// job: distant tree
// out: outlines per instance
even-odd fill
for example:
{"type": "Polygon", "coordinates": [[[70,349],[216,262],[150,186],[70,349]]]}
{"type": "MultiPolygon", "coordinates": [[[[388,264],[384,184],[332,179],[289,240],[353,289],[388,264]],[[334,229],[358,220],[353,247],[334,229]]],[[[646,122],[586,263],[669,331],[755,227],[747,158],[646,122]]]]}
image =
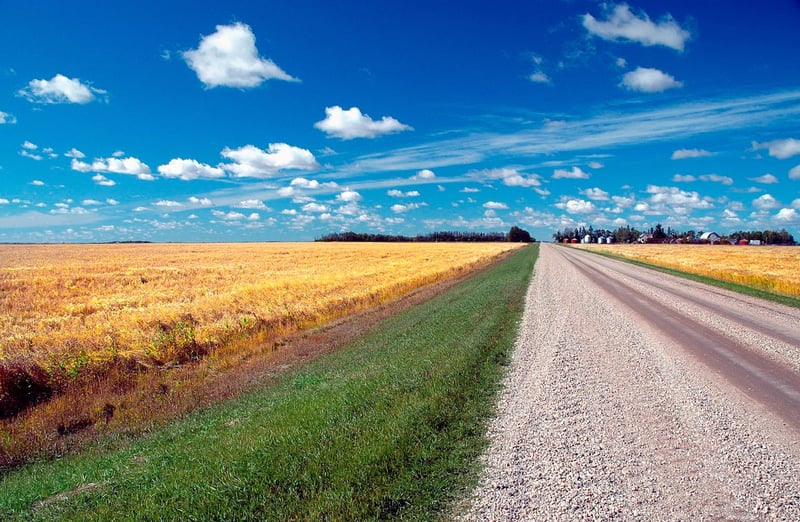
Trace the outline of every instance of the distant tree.
{"type": "Polygon", "coordinates": [[[662,225],[658,223],[652,233],[653,235],[653,239],[660,240],[664,240],[667,236],[667,235],[664,231],[662,225]]]}
{"type": "Polygon", "coordinates": [[[531,236],[529,232],[516,226],[512,226],[509,232],[507,237],[509,242],[532,242],[531,236]]]}

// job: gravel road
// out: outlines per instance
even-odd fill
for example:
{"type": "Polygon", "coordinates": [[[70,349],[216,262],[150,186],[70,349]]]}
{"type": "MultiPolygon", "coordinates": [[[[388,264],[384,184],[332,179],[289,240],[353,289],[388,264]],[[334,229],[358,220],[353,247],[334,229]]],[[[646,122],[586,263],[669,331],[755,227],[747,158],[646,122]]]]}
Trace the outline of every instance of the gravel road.
{"type": "Polygon", "coordinates": [[[511,367],[498,403],[498,416],[489,428],[490,447],[482,459],[485,469],[478,487],[455,511],[457,520],[800,520],[800,311],[629,265],[570,248],[543,243],[527,297],[526,307],[511,367]]]}

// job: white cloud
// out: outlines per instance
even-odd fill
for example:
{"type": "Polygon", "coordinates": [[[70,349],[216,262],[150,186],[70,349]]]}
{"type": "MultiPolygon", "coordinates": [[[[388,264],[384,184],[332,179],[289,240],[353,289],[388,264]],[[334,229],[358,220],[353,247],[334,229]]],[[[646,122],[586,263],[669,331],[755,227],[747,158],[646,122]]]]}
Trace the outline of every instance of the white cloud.
{"type": "Polygon", "coordinates": [[[31,183],[31,185],[38,186],[44,186],[45,184],[43,181],[39,180],[32,180],[31,183]]]}
{"type": "Polygon", "coordinates": [[[436,176],[434,172],[432,170],[428,169],[424,169],[419,171],[416,175],[411,178],[414,179],[423,179],[427,180],[430,179],[434,179],[436,176]]]}
{"type": "Polygon", "coordinates": [[[319,181],[306,179],[306,178],[299,177],[293,179],[290,183],[290,187],[296,187],[306,189],[334,189],[338,187],[338,184],[335,182],[326,182],[320,183],[319,181]]]}
{"type": "Polygon", "coordinates": [[[221,153],[223,157],[233,160],[236,163],[220,165],[225,169],[233,173],[235,177],[244,177],[265,178],[273,176],[284,170],[292,169],[303,170],[313,170],[319,168],[319,164],[309,150],[296,147],[283,143],[274,143],[269,145],[266,151],[252,145],[248,145],[235,149],[225,148],[221,153]]]}
{"type": "Polygon", "coordinates": [[[588,166],[593,169],[600,169],[604,167],[604,164],[600,162],[594,161],[592,161],[588,163],[588,166]]]}
{"type": "Polygon", "coordinates": [[[196,205],[205,206],[212,206],[213,204],[212,200],[208,198],[204,197],[203,198],[199,198],[195,196],[192,196],[188,198],[189,202],[196,205]]]}
{"type": "Polygon", "coordinates": [[[103,95],[107,92],[82,83],[76,78],[69,78],[58,73],[51,80],[35,79],[30,81],[27,88],[20,90],[18,94],[33,103],[50,104],[70,103],[83,104],[89,103],[96,99],[96,94],[103,95]]]}
{"type": "Polygon", "coordinates": [[[136,175],[139,180],[151,181],[155,179],[152,175],[149,166],[134,157],[121,158],[100,158],[96,159],[90,164],[79,160],[74,157],[71,161],[71,169],[81,172],[112,173],[131,175],[136,175]]]}
{"type": "Polygon", "coordinates": [[[28,149],[22,149],[19,154],[24,157],[25,157],[38,161],[42,160],[43,158],[41,155],[30,152],[28,149]]]}
{"type": "Polygon", "coordinates": [[[579,199],[566,199],[555,205],[558,208],[565,210],[571,214],[591,214],[597,211],[596,205],[590,201],[579,199]]]}
{"type": "Polygon", "coordinates": [[[112,206],[115,206],[119,204],[119,201],[116,200],[111,198],[107,198],[106,201],[106,203],[112,206]]]}
{"type": "Polygon", "coordinates": [[[215,179],[224,177],[225,173],[222,168],[216,167],[201,163],[193,159],[174,158],[168,164],[159,166],[158,171],[161,175],[167,178],[175,178],[187,181],[199,179],[215,179]]]}
{"type": "Polygon", "coordinates": [[[796,222],[800,221],[800,213],[798,213],[796,209],[792,208],[783,208],[776,214],[775,219],[784,222],[796,222]]]}
{"type": "Polygon", "coordinates": [[[794,167],[789,171],[789,178],[793,180],[797,180],[800,179],[800,165],[798,165],[794,167]]]}
{"type": "Polygon", "coordinates": [[[387,195],[391,197],[401,198],[406,197],[417,197],[421,194],[416,190],[404,192],[396,189],[392,189],[387,191],[387,195]]]}
{"type": "Polygon", "coordinates": [[[536,174],[527,175],[520,173],[517,169],[511,168],[500,168],[496,169],[487,169],[472,173],[471,177],[490,180],[501,180],[505,186],[518,187],[537,187],[541,185],[540,177],[536,174]]]}
{"type": "Polygon", "coordinates": [[[488,201],[487,203],[483,204],[483,207],[487,209],[495,210],[499,210],[508,209],[509,207],[505,203],[492,201],[488,201]]]}
{"type": "Polygon", "coordinates": [[[748,179],[757,183],[766,184],[774,184],[779,182],[778,178],[770,173],[768,173],[761,176],[753,178],[748,178],[748,179]]]}
{"type": "Polygon", "coordinates": [[[248,209],[254,209],[267,210],[269,209],[264,202],[258,199],[250,199],[241,201],[235,206],[239,208],[248,209]]]}
{"type": "Polygon", "coordinates": [[[243,220],[247,218],[243,213],[232,211],[226,213],[222,211],[216,210],[212,210],[211,212],[213,216],[222,219],[226,221],[236,221],[243,220]]]}
{"type": "Polygon", "coordinates": [[[359,201],[363,198],[357,191],[346,189],[336,196],[337,201],[350,203],[359,201]]]}
{"type": "Polygon", "coordinates": [[[390,207],[391,211],[398,214],[403,213],[419,208],[421,205],[417,203],[410,203],[408,204],[395,204],[390,207]]]}
{"type": "Polygon", "coordinates": [[[391,117],[385,116],[379,121],[372,120],[368,115],[362,114],[357,106],[344,111],[339,105],[325,108],[326,115],[325,119],[314,124],[315,127],[332,136],[345,140],[357,138],[375,138],[381,135],[405,131],[413,130],[411,126],[406,125],[391,117]]]}
{"type": "Polygon", "coordinates": [[[289,81],[297,80],[286,73],[271,60],[259,56],[254,33],[248,25],[241,23],[230,25],[217,25],[215,33],[202,37],[198,48],[183,52],[182,55],[187,64],[197,75],[199,80],[208,88],[222,86],[244,88],[253,88],[270,79],[289,81]]]}
{"type": "Polygon", "coordinates": [[[0,112],[0,124],[14,124],[18,121],[17,120],[14,116],[8,113],[1,111],[0,112]]]}
{"type": "Polygon", "coordinates": [[[624,68],[627,67],[627,62],[626,58],[618,57],[615,62],[615,65],[620,68],[624,68]]]}
{"type": "Polygon", "coordinates": [[[327,206],[316,202],[306,203],[302,208],[303,212],[319,213],[326,212],[330,209],[327,206]]]}
{"type": "Polygon", "coordinates": [[[660,22],[654,23],[646,13],[642,12],[640,16],[635,15],[625,3],[614,6],[613,13],[603,21],[599,21],[590,14],[584,14],[582,18],[583,26],[592,34],[606,40],[612,40],[623,39],[637,42],[645,46],[662,45],[680,51],[684,50],[685,42],[692,36],[689,32],[681,27],[670,15],[666,15],[660,22]]]}
{"type": "Polygon", "coordinates": [[[676,81],[674,77],[655,68],[637,67],[638,68],[625,74],[619,85],[629,90],[650,93],[662,92],[672,88],[678,88],[683,86],[683,82],[676,81]]]}
{"type": "Polygon", "coordinates": [[[649,185],[646,191],[651,194],[649,207],[651,211],[655,211],[668,213],[669,210],[678,210],[681,214],[686,209],[708,209],[713,208],[712,203],[695,192],[684,191],[676,187],[668,187],[649,185]]]}
{"type": "Polygon", "coordinates": [[[581,192],[589,198],[593,200],[604,201],[609,199],[609,193],[597,187],[591,188],[581,192]]]}
{"type": "Polygon", "coordinates": [[[760,143],[753,141],[752,144],[753,150],[768,149],[770,156],[780,159],[786,159],[795,155],[800,154],[800,140],[789,138],[790,139],[777,140],[769,141],[771,142],[760,143]]]}
{"type": "Polygon", "coordinates": [[[711,152],[707,151],[708,150],[693,148],[695,149],[679,149],[674,151],[671,157],[673,160],[711,156],[711,152]]]}
{"type": "Polygon", "coordinates": [[[753,200],[752,206],[760,210],[770,210],[775,209],[780,207],[780,203],[770,194],[765,194],[753,200]]]}
{"type": "Polygon", "coordinates": [[[529,77],[529,81],[536,83],[543,83],[547,84],[551,83],[551,79],[548,75],[541,71],[533,72],[529,77]]]}
{"type": "Polygon", "coordinates": [[[700,175],[699,180],[711,182],[720,183],[724,185],[733,185],[733,179],[727,176],[723,176],[716,174],[709,174],[705,175],[700,175]]]}
{"type": "Polygon", "coordinates": [[[583,170],[578,167],[574,167],[570,170],[560,169],[555,169],[552,177],[555,179],[587,179],[590,177],[588,173],[584,172],[583,170]]]}
{"type": "Polygon", "coordinates": [[[171,200],[160,200],[156,202],[155,201],[154,206],[170,208],[175,208],[181,207],[185,206],[181,203],[177,201],[171,200]]]}
{"type": "Polygon", "coordinates": [[[79,150],[75,148],[71,148],[68,152],[64,153],[65,157],[77,159],[81,159],[85,157],[85,154],[79,150]]]}
{"type": "Polygon", "coordinates": [[[96,175],[92,177],[92,179],[97,185],[104,186],[115,186],[116,182],[107,178],[104,176],[100,174],[96,174],[96,175]]]}
{"type": "Polygon", "coordinates": [[[95,206],[103,204],[100,201],[92,199],[85,199],[80,203],[84,206],[95,206]]]}
{"type": "Polygon", "coordinates": [[[38,149],[38,145],[35,144],[27,140],[23,143],[22,147],[25,149],[30,150],[34,150],[38,149]]]}
{"type": "Polygon", "coordinates": [[[677,173],[673,176],[672,181],[675,182],[692,182],[696,181],[696,177],[692,175],[687,175],[677,174],[677,173]]]}

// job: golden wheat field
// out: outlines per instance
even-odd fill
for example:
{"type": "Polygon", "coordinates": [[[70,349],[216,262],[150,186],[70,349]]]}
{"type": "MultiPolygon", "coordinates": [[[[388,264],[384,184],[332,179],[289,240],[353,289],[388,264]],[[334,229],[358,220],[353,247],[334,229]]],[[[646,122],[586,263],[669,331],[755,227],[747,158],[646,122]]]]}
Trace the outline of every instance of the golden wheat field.
{"type": "Polygon", "coordinates": [[[52,374],[70,377],[114,359],[132,359],[144,365],[164,365],[209,353],[232,338],[267,329],[281,335],[317,325],[394,298],[421,286],[453,277],[517,246],[512,244],[438,243],[415,244],[309,243],[242,244],[7,245],[0,247],[0,366],[39,367],[52,374]]]}
{"type": "Polygon", "coordinates": [[[800,248],[780,246],[748,246],[629,244],[591,245],[572,245],[593,250],[602,251],[656,265],[739,284],[787,296],[800,297],[800,248]]]}

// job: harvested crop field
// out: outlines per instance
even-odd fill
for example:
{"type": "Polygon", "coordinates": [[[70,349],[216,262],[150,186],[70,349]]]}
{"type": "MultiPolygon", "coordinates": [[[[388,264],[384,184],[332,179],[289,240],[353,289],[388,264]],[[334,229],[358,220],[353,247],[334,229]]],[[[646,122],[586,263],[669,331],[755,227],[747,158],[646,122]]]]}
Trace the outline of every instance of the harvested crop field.
{"type": "MultiPolygon", "coordinates": [[[[203,360],[204,372],[214,374],[234,368],[255,352],[272,351],[284,338],[390,301],[422,287],[462,276],[520,245],[505,243],[391,244],[263,243],[237,244],[4,245],[0,251],[0,414],[6,424],[26,408],[69,390],[113,376],[116,393],[144,383],[171,398],[173,390],[194,386],[197,376],[169,377],[186,364],[203,360]]],[[[112,401],[87,413],[51,412],[50,418],[64,416],[57,429],[66,434],[103,419],[108,423],[119,405],[112,401]]],[[[32,424],[26,432],[42,431],[32,424]]]]}
{"type": "Polygon", "coordinates": [[[793,297],[800,297],[800,248],[779,246],[674,245],[660,244],[622,244],[600,245],[572,245],[572,246],[605,253],[639,261],[646,263],[699,275],[793,297]]]}

